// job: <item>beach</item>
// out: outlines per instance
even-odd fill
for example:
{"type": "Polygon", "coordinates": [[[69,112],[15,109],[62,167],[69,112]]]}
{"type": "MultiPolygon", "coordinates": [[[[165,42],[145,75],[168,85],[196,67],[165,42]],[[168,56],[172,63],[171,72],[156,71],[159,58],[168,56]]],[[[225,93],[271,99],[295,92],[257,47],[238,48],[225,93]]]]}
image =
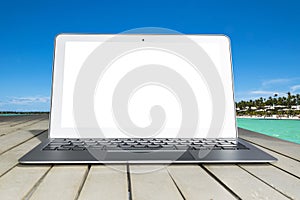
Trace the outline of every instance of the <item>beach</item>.
{"type": "Polygon", "coordinates": [[[236,116],[236,118],[247,119],[265,119],[280,120],[300,120],[300,117],[298,116],[289,116],[291,117],[284,116],[280,116],[276,115],[272,116],[258,116],[252,115],[254,116],[244,115],[239,115],[241,116],[236,116]]]}

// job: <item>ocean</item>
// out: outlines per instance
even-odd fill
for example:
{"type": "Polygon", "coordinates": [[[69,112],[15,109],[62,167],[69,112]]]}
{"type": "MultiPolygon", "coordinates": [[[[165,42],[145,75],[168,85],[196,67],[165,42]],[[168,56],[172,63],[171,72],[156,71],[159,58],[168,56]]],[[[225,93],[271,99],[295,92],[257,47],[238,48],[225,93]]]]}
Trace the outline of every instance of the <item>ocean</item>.
{"type": "Polygon", "coordinates": [[[10,114],[0,114],[0,116],[22,116],[31,115],[35,115],[33,114],[17,114],[14,113],[10,114]]]}
{"type": "MultiPolygon", "coordinates": [[[[238,127],[261,133],[267,135],[300,144],[300,120],[292,120],[286,119],[282,120],[266,119],[255,119],[241,118],[237,118],[237,123],[238,127]]],[[[0,114],[0,116],[18,116],[23,115],[25,114],[0,114]]]]}
{"type": "Polygon", "coordinates": [[[238,127],[246,129],[257,132],[274,137],[275,137],[292,142],[300,144],[300,120],[290,120],[284,119],[284,120],[262,119],[253,119],[243,118],[239,118],[238,117],[237,122],[238,127]]]}

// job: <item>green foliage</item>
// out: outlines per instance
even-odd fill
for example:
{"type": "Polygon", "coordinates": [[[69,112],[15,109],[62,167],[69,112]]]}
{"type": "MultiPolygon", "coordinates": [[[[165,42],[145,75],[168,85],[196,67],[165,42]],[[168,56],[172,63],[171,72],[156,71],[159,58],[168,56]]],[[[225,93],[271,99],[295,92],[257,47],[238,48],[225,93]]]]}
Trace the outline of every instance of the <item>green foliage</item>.
{"type": "Polygon", "coordinates": [[[300,105],[300,94],[292,94],[289,92],[287,92],[287,97],[283,96],[279,97],[278,94],[274,94],[274,97],[271,96],[266,99],[267,98],[260,97],[259,99],[251,100],[246,101],[242,100],[240,102],[236,102],[237,113],[238,117],[240,115],[246,115],[253,116],[251,115],[265,116],[270,116],[274,115],[283,116],[299,116],[300,114],[300,110],[292,109],[292,106],[295,106],[300,105]]]}

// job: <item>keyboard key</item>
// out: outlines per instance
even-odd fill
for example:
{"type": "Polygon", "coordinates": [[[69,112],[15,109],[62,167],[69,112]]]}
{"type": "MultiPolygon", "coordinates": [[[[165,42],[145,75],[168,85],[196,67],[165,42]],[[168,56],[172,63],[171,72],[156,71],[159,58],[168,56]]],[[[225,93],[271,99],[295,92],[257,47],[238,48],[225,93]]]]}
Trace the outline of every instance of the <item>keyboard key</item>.
{"type": "Polygon", "coordinates": [[[236,147],[236,145],[234,144],[222,144],[217,146],[226,147],[236,147]]]}
{"type": "Polygon", "coordinates": [[[209,145],[213,145],[213,146],[217,144],[217,142],[206,142],[205,144],[209,145]]]}
{"type": "Polygon", "coordinates": [[[177,142],[167,142],[167,144],[171,145],[175,145],[179,143],[177,142]]]}
{"type": "Polygon", "coordinates": [[[207,145],[207,147],[203,146],[195,146],[191,149],[194,150],[208,150],[212,149],[212,147],[208,147],[207,145]]]}
{"type": "Polygon", "coordinates": [[[92,144],[97,143],[97,141],[85,141],[86,144],[92,144]]]}
{"type": "Polygon", "coordinates": [[[214,147],[216,145],[207,144],[203,144],[200,146],[209,147],[214,147]]]}
{"type": "Polygon", "coordinates": [[[193,142],[192,144],[197,145],[201,145],[205,143],[200,142],[193,142]]]}
{"type": "Polygon", "coordinates": [[[215,139],[205,139],[205,142],[216,142],[215,139]]]}
{"type": "Polygon", "coordinates": [[[179,142],[179,144],[184,145],[189,145],[193,143],[189,142],[179,142]]]}
{"type": "Polygon", "coordinates": [[[134,145],[133,146],[133,147],[138,148],[147,148],[147,145],[143,144],[136,144],[134,145]]]}
{"type": "Polygon", "coordinates": [[[108,143],[110,142],[107,140],[101,140],[96,142],[100,143],[98,144],[102,144],[103,142],[103,144],[108,143]]]}
{"type": "Polygon", "coordinates": [[[114,140],[111,142],[116,143],[122,143],[122,141],[120,140],[114,140]]]}
{"type": "Polygon", "coordinates": [[[70,144],[77,145],[81,145],[85,143],[81,142],[73,142],[70,144]]]}
{"type": "Polygon", "coordinates": [[[89,146],[86,148],[91,149],[102,149],[105,147],[102,145],[91,145],[93,146],[89,146]]]}
{"type": "Polygon", "coordinates": [[[80,139],[78,138],[69,138],[66,140],[73,141],[80,141],[80,139]]]}
{"type": "Polygon", "coordinates": [[[72,143],[66,142],[52,142],[49,144],[54,145],[61,145],[70,144],[72,143]]]}
{"type": "Polygon", "coordinates": [[[148,147],[151,148],[157,148],[162,147],[160,145],[156,144],[149,144],[148,147]]]}
{"type": "Polygon", "coordinates": [[[171,148],[175,146],[172,144],[164,144],[160,146],[165,147],[170,147],[171,148]]]}
{"type": "Polygon", "coordinates": [[[60,147],[62,145],[60,144],[53,144],[51,143],[46,146],[48,147],[60,147]]]}
{"type": "Polygon", "coordinates": [[[120,145],[120,148],[128,148],[132,146],[133,145],[125,144],[124,145],[120,145]]]}
{"type": "Polygon", "coordinates": [[[151,143],[156,144],[162,144],[166,142],[162,141],[154,141],[151,143]]]}
{"type": "Polygon", "coordinates": [[[135,141],[127,140],[129,141],[124,141],[124,143],[135,143],[135,141]]]}
{"type": "Polygon", "coordinates": [[[124,139],[120,138],[112,138],[82,139],[74,138],[66,139],[62,138],[53,139],[43,150],[59,150],[63,151],[70,150],[79,151],[87,149],[109,149],[111,150],[119,148],[129,150],[168,150],[207,150],[209,149],[214,150],[247,150],[248,148],[241,144],[237,142],[237,140],[230,138],[226,138],[214,139],[210,138],[206,139],[200,138],[128,138],[124,139]]]}
{"type": "Polygon", "coordinates": [[[60,145],[60,147],[64,147],[69,148],[67,147],[71,148],[76,146],[75,145],[67,144],[63,144],[65,145],[60,145]]]}

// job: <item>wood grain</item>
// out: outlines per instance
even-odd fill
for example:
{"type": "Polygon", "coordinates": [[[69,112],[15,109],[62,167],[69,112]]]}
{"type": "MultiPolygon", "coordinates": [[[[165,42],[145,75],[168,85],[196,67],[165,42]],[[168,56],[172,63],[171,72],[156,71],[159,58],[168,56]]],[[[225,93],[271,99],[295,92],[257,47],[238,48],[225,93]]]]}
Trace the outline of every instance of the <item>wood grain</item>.
{"type": "Polygon", "coordinates": [[[127,174],[126,165],[92,165],[86,180],[79,196],[79,200],[83,200],[90,199],[88,200],[99,199],[103,199],[101,198],[113,200],[126,199],[128,198],[128,187],[127,174]]]}
{"type": "Polygon", "coordinates": [[[205,169],[206,168],[212,173],[233,191],[241,198],[244,199],[277,199],[279,200],[288,199],[288,198],[276,190],[255,177],[236,165],[230,165],[232,164],[224,165],[215,165],[209,164],[211,165],[204,165],[205,169]]]}
{"type": "Polygon", "coordinates": [[[174,200],[183,199],[180,193],[168,172],[166,166],[162,165],[130,165],[130,170],[132,198],[140,200],[150,200],[148,199],[159,200],[170,199],[174,200]]]}
{"type": "Polygon", "coordinates": [[[44,178],[33,193],[29,199],[39,200],[41,199],[45,200],[62,199],[69,200],[74,199],[77,195],[78,191],[83,183],[89,166],[83,165],[55,165],[44,178]]]}
{"type": "Polygon", "coordinates": [[[186,199],[196,200],[201,199],[237,199],[233,195],[220,184],[212,177],[206,172],[198,165],[171,165],[167,168],[170,174],[180,189],[186,199]]]}
{"type": "Polygon", "coordinates": [[[43,176],[48,170],[49,170],[50,166],[20,166],[20,165],[15,167],[10,171],[0,178],[0,195],[1,199],[10,200],[16,200],[21,199],[26,196],[35,185],[43,176]]]}

